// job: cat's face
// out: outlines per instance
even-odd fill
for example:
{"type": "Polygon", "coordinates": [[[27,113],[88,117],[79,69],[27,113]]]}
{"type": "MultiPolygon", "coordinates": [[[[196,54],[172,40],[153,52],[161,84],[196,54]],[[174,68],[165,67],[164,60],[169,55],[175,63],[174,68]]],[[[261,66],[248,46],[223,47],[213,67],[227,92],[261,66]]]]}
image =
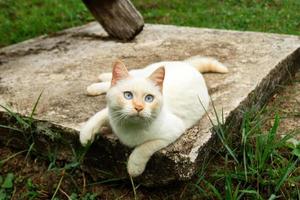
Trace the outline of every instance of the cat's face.
{"type": "Polygon", "coordinates": [[[146,78],[134,78],[129,75],[126,68],[123,63],[117,62],[114,66],[113,72],[112,85],[110,89],[107,93],[107,100],[109,108],[113,111],[113,119],[122,122],[142,123],[144,122],[148,123],[155,119],[159,113],[161,109],[162,105],[162,87],[164,76],[164,68],[160,68],[153,73],[150,77],[146,78]]]}

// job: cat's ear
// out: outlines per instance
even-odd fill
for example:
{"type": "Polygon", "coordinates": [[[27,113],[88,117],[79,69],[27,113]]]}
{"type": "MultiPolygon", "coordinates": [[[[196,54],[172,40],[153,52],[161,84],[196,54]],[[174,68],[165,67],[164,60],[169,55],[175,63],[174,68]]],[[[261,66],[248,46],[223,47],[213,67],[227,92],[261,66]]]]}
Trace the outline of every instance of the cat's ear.
{"type": "Polygon", "coordinates": [[[161,92],[163,88],[163,83],[165,75],[165,69],[162,65],[162,67],[160,67],[153,72],[150,76],[149,79],[154,82],[158,87],[159,85],[161,92]]]}
{"type": "Polygon", "coordinates": [[[118,60],[113,64],[112,77],[111,83],[112,87],[114,85],[120,80],[127,78],[129,75],[129,74],[126,67],[122,61],[118,60]]]}

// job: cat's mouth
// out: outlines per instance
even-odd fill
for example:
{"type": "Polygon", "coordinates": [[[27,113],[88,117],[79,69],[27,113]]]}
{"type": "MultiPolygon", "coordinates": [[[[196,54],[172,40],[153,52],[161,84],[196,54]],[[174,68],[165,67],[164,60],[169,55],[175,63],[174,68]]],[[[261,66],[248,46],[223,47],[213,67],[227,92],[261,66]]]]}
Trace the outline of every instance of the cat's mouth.
{"type": "Polygon", "coordinates": [[[138,120],[145,119],[145,115],[144,117],[141,113],[137,113],[130,115],[129,118],[138,120]]]}
{"type": "Polygon", "coordinates": [[[128,116],[128,119],[133,121],[140,122],[144,121],[148,121],[150,119],[148,117],[141,113],[135,113],[133,114],[128,116]]]}

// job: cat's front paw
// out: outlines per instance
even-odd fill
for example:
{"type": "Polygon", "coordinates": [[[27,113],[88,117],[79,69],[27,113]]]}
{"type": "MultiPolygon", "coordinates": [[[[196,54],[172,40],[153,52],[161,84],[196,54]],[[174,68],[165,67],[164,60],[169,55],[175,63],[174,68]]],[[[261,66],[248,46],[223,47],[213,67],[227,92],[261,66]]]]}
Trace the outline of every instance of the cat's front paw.
{"type": "Polygon", "coordinates": [[[85,146],[93,141],[94,138],[93,137],[94,133],[93,135],[93,130],[88,127],[89,126],[85,126],[81,129],[80,133],[79,138],[80,136],[80,143],[84,146],[85,146]]]}
{"type": "Polygon", "coordinates": [[[127,169],[128,173],[131,177],[136,177],[140,175],[144,172],[145,168],[145,164],[146,165],[143,161],[139,160],[137,156],[133,156],[136,154],[131,154],[128,161],[127,165],[127,169]]]}

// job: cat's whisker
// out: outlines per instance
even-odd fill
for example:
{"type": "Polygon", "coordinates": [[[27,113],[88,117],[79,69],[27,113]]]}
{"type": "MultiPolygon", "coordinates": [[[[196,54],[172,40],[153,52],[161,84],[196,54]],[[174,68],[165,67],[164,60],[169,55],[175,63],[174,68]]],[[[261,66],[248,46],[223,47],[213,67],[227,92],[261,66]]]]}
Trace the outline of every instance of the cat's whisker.
{"type": "Polygon", "coordinates": [[[128,117],[128,114],[126,113],[121,112],[123,111],[114,111],[113,114],[113,118],[116,123],[121,124],[119,125],[123,127],[124,123],[128,117]]]}

